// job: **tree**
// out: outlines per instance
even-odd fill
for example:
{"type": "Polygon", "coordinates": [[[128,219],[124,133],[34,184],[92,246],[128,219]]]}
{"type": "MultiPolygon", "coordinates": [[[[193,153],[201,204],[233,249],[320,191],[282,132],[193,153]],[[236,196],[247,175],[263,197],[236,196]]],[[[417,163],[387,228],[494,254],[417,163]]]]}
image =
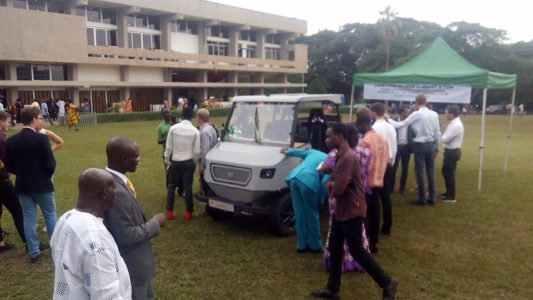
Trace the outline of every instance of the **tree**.
{"type": "Polygon", "coordinates": [[[389,71],[390,61],[390,45],[392,40],[397,36],[398,32],[398,25],[396,21],[395,23],[395,18],[397,14],[390,6],[386,6],[384,10],[379,13],[382,17],[378,22],[379,32],[385,43],[386,53],[385,67],[385,71],[389,71]]]}

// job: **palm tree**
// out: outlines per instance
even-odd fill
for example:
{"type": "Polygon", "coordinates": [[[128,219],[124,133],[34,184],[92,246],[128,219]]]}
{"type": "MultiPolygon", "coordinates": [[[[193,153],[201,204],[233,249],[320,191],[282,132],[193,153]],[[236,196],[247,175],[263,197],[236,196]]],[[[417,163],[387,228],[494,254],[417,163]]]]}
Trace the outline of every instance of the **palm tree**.
{"type": "Polygon", "coordinates": [[[398,35],[398,27],[395,18],[397,14],[390,6],[386,6],[384,10],[380,12],[381,19],[378,22],[379,30],[380,34],[384,40],[386,49],[385,71],[389,71],[390,61],[390,44],[393,39],[398,35]]]}

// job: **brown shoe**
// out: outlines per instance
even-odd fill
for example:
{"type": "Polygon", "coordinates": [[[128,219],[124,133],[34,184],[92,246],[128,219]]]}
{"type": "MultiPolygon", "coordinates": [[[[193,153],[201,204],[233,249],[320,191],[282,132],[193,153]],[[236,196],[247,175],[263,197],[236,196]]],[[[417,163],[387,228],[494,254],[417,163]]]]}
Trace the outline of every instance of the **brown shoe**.
{"type": "Polygon", "coordinates": [[[311,292],[312,296],[319,298],[336,299],[340,299],[339,294],[340,293],[331,291],[328,289],[321,289],[311,292]]]}
{"type": "Polygon", "coordinates": [[[41,256],[41,254],[39,254],[33,257],[30,257],[30,263],[34,264],[38,262],[40,260],[41,256]]]}

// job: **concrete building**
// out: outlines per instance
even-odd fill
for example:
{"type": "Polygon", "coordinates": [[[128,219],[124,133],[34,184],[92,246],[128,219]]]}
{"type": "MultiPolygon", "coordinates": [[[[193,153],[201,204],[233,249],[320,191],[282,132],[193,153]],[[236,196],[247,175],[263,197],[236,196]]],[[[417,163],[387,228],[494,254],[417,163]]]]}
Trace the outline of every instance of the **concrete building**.
{"type": "Polygon", "coordinates": [[[302,79],[307,70],[307,46],[293,43],[296,37],[306,33],[307,25],[305,21],[199,0],[0,0],[0,99],[10,103],[20,97],[27,105],[34,99],[72,99],[77,103],[84,98],[89,99],[94,112],[103,112],[115,102],[128,98],[132,99],[134,111],[147,111],[151,104],[161,104],[165,97],[175,103],[180,96],[195,102],[209,97],[226,98],[238,95],[301,92],[305,86],[302,79]]]}

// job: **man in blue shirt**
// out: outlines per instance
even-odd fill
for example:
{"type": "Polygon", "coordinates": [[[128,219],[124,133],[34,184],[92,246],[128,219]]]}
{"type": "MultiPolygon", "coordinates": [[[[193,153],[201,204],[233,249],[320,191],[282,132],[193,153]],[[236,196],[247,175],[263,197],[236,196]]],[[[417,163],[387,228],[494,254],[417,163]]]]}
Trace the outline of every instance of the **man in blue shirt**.
{"type": "Polygon", "coordinates": [[[427,204],[435,205],[435,179],[434,160],[439,149],[440,131],[439,119],[437,113],[427,108],[426,104],[427,100],[425,95],[421,94],[416,97],[415,102],[417,110],[410,115],[404,120],[400,122],[388,119],[388,122],[398,129],[411,125],[413,131],[415,135],[413,142],[413,149],[415,160],[415,169],[419,194],[418,200],[414,201],[413,204],[423,206],[427,204]],[[425,175],[428,179],[428,189],[429,194],[427,200],[425,196],[425,175]]]}

